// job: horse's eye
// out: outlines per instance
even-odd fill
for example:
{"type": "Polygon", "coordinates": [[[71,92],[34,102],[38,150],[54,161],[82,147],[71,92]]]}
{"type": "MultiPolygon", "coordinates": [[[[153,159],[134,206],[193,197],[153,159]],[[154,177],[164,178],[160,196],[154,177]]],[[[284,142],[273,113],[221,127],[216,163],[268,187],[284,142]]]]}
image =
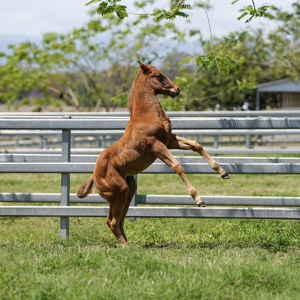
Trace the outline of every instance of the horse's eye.
{"type": "Polygon", "coordinates": [[[162,74],[156,74],[155,77],[160,80],[164,80],[162,79],[164,78],[162,74]]]}

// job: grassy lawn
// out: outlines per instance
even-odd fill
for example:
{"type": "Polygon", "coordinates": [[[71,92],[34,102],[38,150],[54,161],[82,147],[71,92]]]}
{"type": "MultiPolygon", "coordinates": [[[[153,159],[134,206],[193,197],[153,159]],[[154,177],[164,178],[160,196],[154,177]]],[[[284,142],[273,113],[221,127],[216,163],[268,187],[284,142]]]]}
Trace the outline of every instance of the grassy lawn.
{"type": "MultiPolygon", "coordinates": [[[[231,174],[231,180],[222,180],[219,175],[209,174],[198,175],[190,174],[186,176],[198,191],[200,195],[210,195],[271,196],[300,196],[299,175],[241,175],[231,174]]],[[[47,193],[60,193],[60,174],[0,174],[0,192],[47,193]]],[[[159,174],[138,174],[138,194],[188,194],[184,185],[178,175],[174,174],[169,174],[165,175],[159,174]]],[[[78,187],[88,178],[89,174],[71,174],[71,193],[76,193],[78,187]]]]}
{"type": "MultiPolygon", "coordinates": [[[[291,220],[234,220],[212,219],[126,219],[125,228],[130,244],[127,248],[120,248],[105,223],[105,218],[70,218],[70,240],[62,241],[59,236],[59,218],[14,218],[6,217],[0,219],[0,299],[246,299],[300,299],[300,222],[291,220]]],[[[188,175],[191,181],[201,195],[241,195],[300,196],[299,177],[291,175],[232,175],[229,181],[222,180],[216,175],[188,175]]],[[[55,174],[0,174],[1,192],[60,192],[60,176],[55,174]]],[[[184,185],[176,175],[140,175],[138,179],[138,194],[187,194],[184,185]]],[[[71,192],[76,192],[77,188],[89,175],[71,175],[71,192]]]]}

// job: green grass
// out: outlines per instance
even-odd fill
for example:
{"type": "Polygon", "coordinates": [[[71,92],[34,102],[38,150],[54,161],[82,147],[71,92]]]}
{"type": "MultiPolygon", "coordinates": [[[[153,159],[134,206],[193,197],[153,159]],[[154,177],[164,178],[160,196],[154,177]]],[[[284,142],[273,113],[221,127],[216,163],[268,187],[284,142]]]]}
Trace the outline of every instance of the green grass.
{"type": "MultiPolygon", "coordinates": [[[[299,196],[300,192],[299,175],[231,175],[231,180],[223,180],[217,175],[195,175],[189,174],[188,177],[191,182],[198,191],[200,195],[220,195],[277,196],[299,196]]],[[[0,192],[47,193],[47,192],[60,193],[60,174],[0,174],[0,192]]],[[[161,174],[140,174],[138,177],[138,194],[187,194],[187,190],[178,175],[174,174],[163,175],[161,174]]],[[[76,193],[77,188],[88,178],[89,174],[71,174],[71,192],[76,193]]]]}
{"type": "MultiPolygon", "coordinates": [[[[223,180],[219,175],[190,175],[188,177],[193,186],[196,188],[200,195],[221,195],[244,196],[300,196],[299,176],[293,175],[230,175],[231,179],[229,180],[223,180]]],[[[179,176],[174,174],[168,175],[147,174],[138,175],[138,193],[143,194],[187,194],[187,191],[179,176]]]]}
{"type": "Polygon", "coordinates": [[[1,222],[0,259],[0,299],[7,299],[299,299],[300,295],[299,279],[300,273],[299,222],[292,221],[242,220],[195,220],[149,219],[127,220],[126,228],[132,246],[125,249],[119,247],[106,227],[104,218],[71,218],[71,238],[66,242],[60,240],[58,232],[59,222],[57,218],[40,219],[36,218],[3,218],[1,222]]]}
{"type": "MultiPolygon", "coordinates": [[[[292,220],[236,220],[214,219],[126,219],[125,228],[130,244],[128,248],[121,248],[105,223],[105,218],[70,218],[70,237],[68,241],[61,240],[59,236],[59,218],[15,218],[5,217],[0,219],[0,299],[246,299],[300,299],[300,222],[292,220]]],[[[190,180],[202,195],[254,195],[299,196],[299,177],[290,175],[233,175],[229,181],[223,180],[216,175],[189,175],[190,180]]],[[[0,174],[1,192],[60,192],[60,176],[55,174],[0,174]]],[[[138,193],[187,194],[185,187],[176,175],[142,175],[138,177],[138,193]]],[[[71,175],[71,192],[75,192],[77,188],[89,175],[71,175]]]]}

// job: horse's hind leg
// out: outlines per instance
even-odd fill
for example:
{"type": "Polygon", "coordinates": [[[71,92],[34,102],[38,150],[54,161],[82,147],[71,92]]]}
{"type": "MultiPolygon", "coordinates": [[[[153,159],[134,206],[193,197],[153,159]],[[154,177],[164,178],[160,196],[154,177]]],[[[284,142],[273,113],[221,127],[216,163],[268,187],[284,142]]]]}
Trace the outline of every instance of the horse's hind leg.
{"type": "Polygon", "coordinates": [[[137,187],[137,185],[134,176],[130,176],[126,178],[126,181],[128,185],[128,190],[127,197],[123,210],[120,222],[120,226],[122,234],[126,241],[127,241],[127,238],[125,234],[123,226],[124,226],[124,221],[130,205],[132,199],[136,191],[137,187]]]}
{"type": "Polygon", "coordinates": [[[186,139],[176,135],[172,134],[172,139],[169,145],[168,146],[169,149],[173,149],[190,150],[199,153],[206,161],[210,166],[213,169],[220,174],[222,178],[226,179],[230,178],[227,172],[209,155],[200,144],[194,141],[186,139]]]}
{"type": "Polygon", "coordinates": [[[118,199],[114,199],[116,200],[111,203],[110,204],[110,209],[109,214],[107,218],[107,224],[117,239],[121,244],[125,244],[127,243],[127,239],[123,228],[122,218],[124,207],[126,203],[124,201],[124,197],[126,197],[127,191],[124,196],[124,194],[118,199]]]}
{"type": "Polygon", "coordinates": [[[99,177],[95,176],[95,186],[99,194],[105,199],[109,202],[110,206],[109,213],[107,217],[107,224],[113,233],[121,244],[126,244],[126,237],[123,229],[122,220],[123,216],[123,212],[126,207],[128,191],[128,187],[127,183],[123,177],[114,169],[110,168],[105,177],[99,177]]]}
{"type": "Polygon", "coordinates": [[[107,224],[117,239],[121,244],[126,244],[127,242],[126,236],[124,232],[122,219],[123,213],[124,207],[125,209],[127,194],[127,190],[124,190],[117,194],[119,195],[114,195],[114,199],[110,199],[110,206],[109,213],[107,219],[107,224]]]}

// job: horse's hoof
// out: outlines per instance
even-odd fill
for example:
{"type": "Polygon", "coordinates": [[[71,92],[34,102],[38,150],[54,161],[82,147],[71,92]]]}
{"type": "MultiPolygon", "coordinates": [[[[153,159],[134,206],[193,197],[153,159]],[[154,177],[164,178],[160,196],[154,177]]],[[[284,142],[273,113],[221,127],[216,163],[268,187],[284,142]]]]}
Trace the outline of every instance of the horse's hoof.
{"type": "Polygon", "coordinates": [[[197,203],[197,206],[201,208],[202,207],[206,207],[206,205],[204,201],[197,203]]]}
{"type": "Polygon", "coordinates": [[[226,173],[220,176],[224,179],[230,179],[230,177],[228,173],[226,173]]]}

